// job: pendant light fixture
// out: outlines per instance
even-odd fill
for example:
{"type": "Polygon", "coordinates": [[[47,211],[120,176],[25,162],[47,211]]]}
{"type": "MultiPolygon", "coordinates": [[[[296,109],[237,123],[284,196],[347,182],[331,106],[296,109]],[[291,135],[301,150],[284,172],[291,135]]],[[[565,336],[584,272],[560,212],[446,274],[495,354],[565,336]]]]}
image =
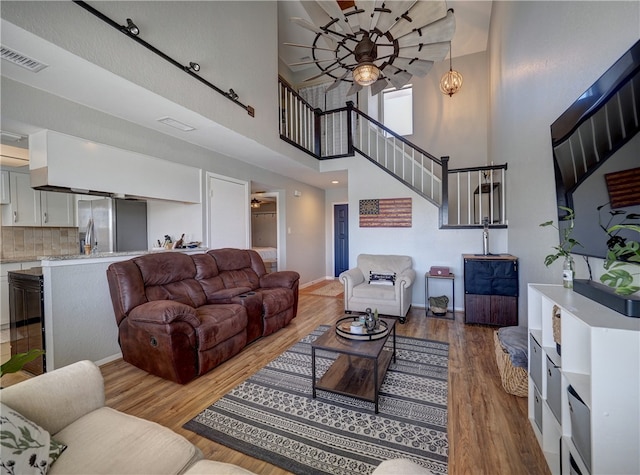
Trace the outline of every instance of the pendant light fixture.
{"type": "Polygon", "coordinates": [[[440,89],[443,94],[451,96],[460,90],[463,82],[463,78],[460,73],[452,69],[452,63],[451,42],[449,42],[450,48],[450,54],[449,52],[450,60],[450,68],[448,72],[443,75],[440,82],[440,89]]]}

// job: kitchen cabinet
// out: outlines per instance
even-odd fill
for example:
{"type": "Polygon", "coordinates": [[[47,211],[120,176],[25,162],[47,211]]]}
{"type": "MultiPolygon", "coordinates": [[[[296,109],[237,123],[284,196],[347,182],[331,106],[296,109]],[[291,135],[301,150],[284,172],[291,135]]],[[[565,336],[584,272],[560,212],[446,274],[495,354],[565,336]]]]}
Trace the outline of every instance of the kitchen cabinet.
{"type": "Polygon", "coordinates": [[[552,474],[569,473],[581,473],[585,475],[640,474],[640,458],[637,451],[640,443],[640,319],[625,316],[560,285],[528,284],[529,376],[529,419],[552,474]],[[560,312],[560,352],[553,335],[553,318],[560,312]]]}
{"type": "Polygon", "coordinates": [[[10,195],[9,176],[9,172],[1,169],[0,174],[0,204],[10,204],[10,195]]]}
{"type": "Polygon", "coordinates": [[[499,326],[518,326],[518,261],[516,257],[509,255],[468,255],[463,255],[464,265],[465,322],[499,326]]]}
{"type": "Polygon", "coordinates": [[[75,203],[73,194],[34,190],[31,186],[29,173],[8,172],[8,178],[10,202],[2,206],[2,226],[71,227],[75,226],[75,203]]]}
{"type": "Polygon", "coordinates": [[[0,265],[0,329],[8,329],[10,321],[9,294],[8,277],[8,272],[22,270],[40,266],[40,261],[26,261],[24,262],[19,262],[5,263],[0,265]]]}

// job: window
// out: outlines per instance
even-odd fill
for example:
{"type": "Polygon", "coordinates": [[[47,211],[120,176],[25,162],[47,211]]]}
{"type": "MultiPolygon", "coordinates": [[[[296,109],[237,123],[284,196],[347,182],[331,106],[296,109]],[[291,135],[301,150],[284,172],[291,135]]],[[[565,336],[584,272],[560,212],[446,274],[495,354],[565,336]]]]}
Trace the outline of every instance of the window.
{"type": "Polygon", "coordinates": [[[383,124],[398,135],[404,136],[413,134],[413,112],[412,85],[405,85],[402,89],[398,90],[394,88],[383,91],[382,96],[382,108],[383,124]]]}

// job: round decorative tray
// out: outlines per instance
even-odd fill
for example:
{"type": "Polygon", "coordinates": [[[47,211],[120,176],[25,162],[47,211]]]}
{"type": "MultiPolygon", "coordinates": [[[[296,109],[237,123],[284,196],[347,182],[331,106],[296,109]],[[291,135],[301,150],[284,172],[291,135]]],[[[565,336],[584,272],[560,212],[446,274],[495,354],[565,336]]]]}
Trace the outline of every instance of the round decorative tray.
{"type": "Polygon", "coordinates": [[[388,335],[390,330],[386,322],[380,319],[378,327],[373,330],[367,330],[363,327],[361,333],[351,332],[351,323],[359,321],[359,316],[348,316],[337,321],[335,329],[337,335],[348,339],[364,341],[371,341],[381,339],[388,335]]]}

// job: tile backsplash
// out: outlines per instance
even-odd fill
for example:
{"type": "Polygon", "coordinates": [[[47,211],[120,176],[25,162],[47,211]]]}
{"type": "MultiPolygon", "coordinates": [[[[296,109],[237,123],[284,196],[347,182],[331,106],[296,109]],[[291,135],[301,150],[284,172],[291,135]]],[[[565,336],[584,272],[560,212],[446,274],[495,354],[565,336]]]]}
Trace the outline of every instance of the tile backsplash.
{"type": "Polygon", "coordinates": [[[79,243],[78,228],[72,227],[29,227],[3,226],[1,229],[1,238],[2,238],[0,258],[7,259],[27,257],[67,255],[74,255],[79,254],[79,243]]]}

